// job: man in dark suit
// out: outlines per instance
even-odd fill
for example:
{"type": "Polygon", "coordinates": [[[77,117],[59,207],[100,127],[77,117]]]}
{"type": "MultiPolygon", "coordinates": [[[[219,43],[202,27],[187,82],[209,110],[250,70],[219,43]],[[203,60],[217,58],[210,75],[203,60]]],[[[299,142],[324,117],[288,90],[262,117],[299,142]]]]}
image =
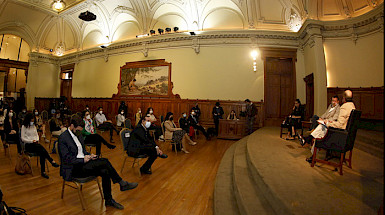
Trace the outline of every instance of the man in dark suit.
{"type": "Polygon", "coordinates": [[[102,176],[102,184],[105,201],[105,205],[114,207],[118,209],[123,209],[124,207],[113,199],[111,193],[111,180],[115,183],[119,183],[121,191],[124,191],[136,188],[138,184],[136,183],[129,183],[121,178],[107,158],[99,158],[95,154],[90,154],[85,150],[84,141],[81,132],[84,126],[83,120],[79,117],[71,120],[71,123],[67,130],[59,136],[58,145],[60,160],[61,160],[60,173],[64,180],[71,181],[73,177],[102,176]]]}
{"type": "Polygon", "coordinates": [[[222,107],[221,107],[219,102],[216,102],[215,107],[213,109],[212,113],[214,121],[215,127],[215,131],[217,136],[218,135],[219,127],[219,119],[223,119],[223,116],[224,112],[222,107]]]}
{"type": "Polygon", "coordinates": [[[202,127],[198,121],[198,119],[197,119],[194,111],[192,111],[188,119],[188,121],[190,125],[191,126],[195,129],[196,129],[202,132],[206,138],[206,140],[209,140],[210,139],[207,133],[203,127],[202,127]]]}
{"type": "Polygon", "coordinates": [[[247,129],[247,133],[250,134],[253,132],[253,123],[258,112],[257,107],[248,99],[245,100],[246,106],[246,113],[247,129]]]}
{"type": "Polygon", "coordinates": [[[133,131],[132,131],[130,135],[130,139],[125,150],[129,156],[133,156],[138,157],[142,155],[147,155],[148,157],[147,161],[144,163],[140,169],[141,173],[146,174],[152,174],[151,169],[150,171],[152,165],[158,156],[162,158],[167,158],[168,156],[162,152],[155,142],[153,137],[149,133],[148,129],[151,125],[150,119],[150,115],[146,115],[145,117],[142,117],[140,121],[133,131]]]}

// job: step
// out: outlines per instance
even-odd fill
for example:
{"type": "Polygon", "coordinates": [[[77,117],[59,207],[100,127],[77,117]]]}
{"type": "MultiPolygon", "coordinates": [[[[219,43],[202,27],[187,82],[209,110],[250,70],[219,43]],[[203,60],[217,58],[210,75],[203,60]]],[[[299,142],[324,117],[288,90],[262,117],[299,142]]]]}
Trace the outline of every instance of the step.
{"type": "Polygon", "coordinates": [[[234,171],[233,178],[234,182],[233,184],[236,201],[238,205],[239,210],[241,214],[250,215],[259,214],[257,215],[270,214],[275,214],[271,206],[262,194],[256,185],[249,171],[246,153],[246,146],[247,142],[239,142],[236,146],[234,156],[234,171]]]}
{"type": "Polygon", "coordinates": [[[240,214],[238,209],[234,195],[233,186],[233,160],[236,146],[240,141],[233,144],[225,153],[218,168],[215,185],[214,192],[214,215],[238,215],[240,214]]]}

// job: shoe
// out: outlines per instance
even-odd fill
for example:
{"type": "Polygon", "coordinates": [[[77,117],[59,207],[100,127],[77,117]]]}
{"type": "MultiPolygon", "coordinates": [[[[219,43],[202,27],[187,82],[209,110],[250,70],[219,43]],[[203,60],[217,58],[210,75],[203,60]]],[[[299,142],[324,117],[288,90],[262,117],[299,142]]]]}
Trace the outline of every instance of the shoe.
{"type": "Polygon", "coordinates": [[[42,175],[41,176],[44,178],[49,179],[49,176],[44,172],[40,174],[42,175]]]}
{"type": "Polygon", "coordinates": [[[193,143],[189,143],[189,144],[194,146],[195,144],[196,146],[197,142],[191,142],[193,143]]]}
{"type": "Polygon", "coordinates": [[[152,171],[150,170],[144,170],[140,169],[140,172],[143,174],[152,174],[152,171]]]}
{"type": "Polygon", "coordinates": [[[106,146],[108,147],[107,148],[111,149],[115,149],[117,147],[114,145],[110,144],[106,146]]]}
{"type": "Polygon", "coordinates": [[[113,199],[109,200],[106,200],[105,202],[105,206],[111,206],[117,209],[122,210],[124,209],[124,206],[118,203],[113,199]]]}
{"type": "Polygon", "coordinates": [[[299,141],[301,146],[304,146],[305,145],[305,141],[301,135],[299,135],[298,138],[299,141]]]}
{"type": "Polygon", "coordinates": [[[137,187],[138,185],[138,183],[133,182],[135,183],[128,183],[128,181],[125,185],[121,186],[120,187],[120,191],[124,191],[133,189],[137,187]]]}
{"type": "Polygon", "coordinates": [[[191,153],[186,150],[182,149],[180,150],[187,154],[189,153],[191,153]]]}
{"type": "Polygon", "coordinates": [[[165,154],[161,154],[163,155],[158,155],[159,157],[164,159],[169,157],[165,154]]]}
{"type": "Polygon", "coordinates": [[[312,163],[312,157],[308,157],[310,158],[306,158],[306,161],[310,163],[312,163]]]}
{"type": "Polygon", "coordinates": [[[52,163],[52,166],[56,168],[60,166],[60,165],[55,162],[56,163],[52,163]]]}

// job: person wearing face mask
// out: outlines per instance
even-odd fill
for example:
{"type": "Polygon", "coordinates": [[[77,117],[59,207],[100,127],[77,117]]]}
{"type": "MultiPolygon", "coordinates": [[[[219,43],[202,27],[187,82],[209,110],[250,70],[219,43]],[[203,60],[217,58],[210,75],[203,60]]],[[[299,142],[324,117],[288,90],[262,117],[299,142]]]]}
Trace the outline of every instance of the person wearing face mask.
{"type": "Polygon", "coordinates": [[[188,134],[189,134],[190,126],[190,124],[189,124],[186,112],[184,112],[183,111],[182,116],[179,120],[179,124],[180,128],[181,128],[188,134]]]}
{"type": "Polygon", "coordinates": [[[128,108],[124,101],[121,101],[120,105],[118,109],[118,113],[121,113],[123,110],[124,114],[124,117],[127,117],[127,114],[126,116],[128,109],[128,108]]]}
{"type": "Polygon", "coordinates": [[[112,207],[119,209],[124,209],[124,206],[115,201],[112,196],[111,189],[111,180],[114,184],[118,183],[120,186],[120,191],[126,191],[137,187],[139,183],[130,183],[122,179],[107,158],[100,158],[96,155],[88,153],[85,149],[84,140],[81,134],[84,126],[84,121],[79,117],[73,117],[68,128],[59,138],[58,149],[59,147],[59,154],[61,161],[61,165],[60,174],[65,181],[71,181],[73,177],[102,176],[102,185],[105,202],[105,206],[112,207]]]}
{"type": "Polygon", "coordinates": [[[33,110],[34,118],[35,125],[37,129],[37,130],[42,132],[42,138],[44,138],[46,142],[48,142],[50,141],[46,139],[45,130],[46,126],[43,122],[43,119],[42,121],[40,114],[39,116],[39,111],[36,109],[33,110]]]}
{"type": "Polygon", "coordinates": [[[213,109],[212,113],[214,121],[215,127],[215,131],[217,136],[218,135],[219,123],[219,119],[223,119],[223,116],[224,112],[222,107],[221,107],[219,102],[216,102],[215,107],[213,109]]]}
{"type": "Polygon", "coordinates": [[[124,127],[125,115],[125,114],[124,110],[121,110],[119,114],[117,116],[117,126],[120,127],[124,127]]]}
{"type": "Polygon", "coordinates": [[[119,135],[119,131],[114,127],[111,120],[107,120],[107,119],[103,112],[103,108],[101,107],[98,108],[99,112],[96,114],[95,119],[97,127],[98,128],[104,130],[109,130],[110,132],[110,142],[113,143],[114,143],[113,138],[113,131],[115,130],[117,134],[118,135],[119,135]]]}
{"type": "Polygon", "coordinates": [[[199,123],[195,116],[195,112],[191,112],[191,113],[188,119],[189,125],[193,127],[194,129],[198,129],[197,130],[202,132],[206,138],[206,140],[210,140],[210,139],[206,131],[205,130],[199,123]]]}
{"type": "Polygon", "coordinates": [[[200,114],[201,116],[201,111],[198,105],[198,103],[197,101],[194,107],[192,107],[191,111],[194,111],[196,117],[199,123],[200,114]]]}
{"type": "Polygon", "coordinates": [[[157,119],[154,114],[154,111],[152,107],[149,107],[147,110],[146,115],[149,116],[151,124],[149,130],[154,130],[155,138],[156,139],[163,139],[162,130],[160,126],[156,125],[157,119]]]}
{"type": "Polygon", "coordinates": [[[19,127],[17,122],[16,115],[13,110],[14,109],[9,109],[4,121],[4,125],[5,141],[9,144],[17,144],[17,150],[20,155],[21,153],[21,147],[19,139],[19,127]]]}
{"type": "Polygon", "coordinates": [[[163,125],[164,127],[164,135],[166,140],[172,140],[178,144],[182,151],[186,153],[190,153],[186,150],[186,145],[187,143],[191,145],[196,145],[196,142],[193,142],[190,138],[186,132],[186,131],[181,128],[179,128],[175,125],[173,117],[173,113],[169,112],[168,112],[165,119],[166,119],[163,125]]]}
{"type": "Polygon", "coordinates": [[[142,117],[142,115],[141,108],[138,108],[137,113],[135,115],[135,126],[139,124],[139,122],[142,117]]]}
{"type": "Polygon", "coordinates": [[[84,118],[83,119],[85,125],[83,131],[82,129],[82,134],[84,138],[84,142],[86,146],[89,145],[96,145],[96,155],[100,156],[101,152],[101,144],[102,144],[106,145],[109,149],[113,149],[117,146],[108,143],[103,137],[98,134],[97,133],[94,122],[91,118],[90,116],[90,112],[86,111],[84,114],[84,118]]]}
{"type": "Polygon", "coordinates": [[[149,133],[149,129],[151,125],[150,119],[150,115],[146,115],[146,116],[141,118],[140,122],[130,134],[130,139],[125,149],[127,154],[132,157],[140,157],[147,154],[148,158],[147,160],[140,169],[141,173],[146,174],[152,174],[151,169],[150,171],[152,165],[158,156],[162,158],[167,158],[168,156],[162,152],[155,142],[153,138],[149,133]]]}
{"type": "Polygon", "coordinates": [[[20,124],[23,122],[25,117],[27,113],[27,108],[25,107],[23,107],[21,112],[19,112],[18,116],[18,120],[20,124]]]}
{"type": "Polygon", "coordinates": [[[43,146],[39,144],[39,138],[36,127],[34,123],[34,118],[32,114],[27,114],[22,125],[21,132],[21,140],[25,146],[25,151],[37,154],[40,158],[41,176],[47,179],[49,178],[45,171],[45,161],[46,159],[51,163],[53,167],[59,167],[59,165],[51,158],[46,150],[43,146]]]}

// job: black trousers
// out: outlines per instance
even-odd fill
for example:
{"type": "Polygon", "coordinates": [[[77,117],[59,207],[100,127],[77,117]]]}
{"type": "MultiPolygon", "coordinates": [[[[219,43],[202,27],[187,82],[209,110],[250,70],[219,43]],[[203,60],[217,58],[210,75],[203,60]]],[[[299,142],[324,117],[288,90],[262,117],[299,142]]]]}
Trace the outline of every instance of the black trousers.
{"type": "Polygon", "coordinates": [[[96,155],[100,155],[101,153],[101,145],[102,143],[107,146],[112,145],[106,141],[103,137],[98,134],[91,134],[87,136],[86,135],[85,142],[84,140],[85,145],[91,144],[95,144],[96,146],[96,155]]]}
{"type": "Polygon", "coordinates": [[[214,118],[215,129],[216,135],[218,135],[219,129],[219,118],[215,119],[217,118],[214,118]]]}
{"type": "Polygon", "coordinates": [[[53,160],[49,154],[43,146],[39,144],[35,143],[26,143],[25,146],[25,150],[28,152],[32,153],[36,153],[40,158],[40,165],[42,174],[44,171],[45,173],[45,159],[47,159],[51,164],[53,160]]]}
{"type": "Polygon", "coordinates": [[[112,139],[114,129],[119,136],[119,132],[111,123],[107,122],[105,122],[97,127],[100,129],[105,130],[109,130],[110,132],[110,139],[112,139]]]}
{"type": "Polygon", "coordinates": [[[205,137],[208,138],[208,134],[207,133],[203,127],[199,125],[195,125],[194,127],[193,125],[194,129],[198,129],[197,130],[202,132],[205,137]]]}
{"type": "Polygon", "coordinates": [[[152,148],[146,148],[140,149],[139,154],[142,155],[144,154],[148,156],[148,158],[146,162],[142,165],[141,170],[145,171],[149,170],[154,162],[157,158],[158,157],[157,153],[157,149],[156,151],[155,147],[150,147],[152,148]]]}
{"type": "Polygon", "coordinates": [[[110,200],[112,199],[111,188],[111,179],[114,184],[120,182],[122,179],[107,158],[99,158],[95,160],[91,160],[86,163],[82,163],[74,165],[74,168],[72,174],[73,177],[80,177],[97,176],[101,176],[102,178],[102,182],[103,192],[105,200],[110,200]]]}

